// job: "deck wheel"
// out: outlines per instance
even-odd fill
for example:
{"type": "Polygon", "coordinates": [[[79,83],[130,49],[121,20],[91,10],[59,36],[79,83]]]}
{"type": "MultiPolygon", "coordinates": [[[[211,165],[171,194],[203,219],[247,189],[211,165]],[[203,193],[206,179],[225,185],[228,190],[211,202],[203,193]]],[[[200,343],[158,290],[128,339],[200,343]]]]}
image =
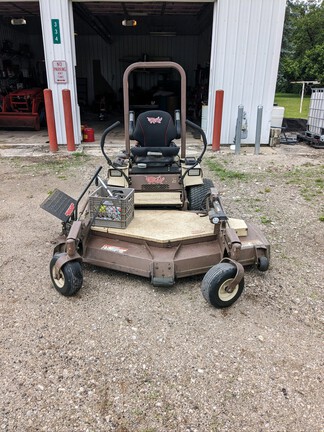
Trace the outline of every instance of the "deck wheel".
{"type": "Polygon", "coordinates": [[[204,276],[201,289],[205,300],[215,307],[218,308],[223,308],[228,307],[234,303],[242,294],[244,287],[244,277],[236,286],[232,292],[227,291],[230,283],[236,275],[237,271],[234,265],[227,263],[219,263],[211,268],[204,276]]]}
{"type": "Polygon", "coordinates": [[[258,258],[257,266],[258,270],[264,272],[268,270],[269,266],[269,259],[267,258],[268,257],[262,256],[258,258]]]}
{"type": "Polygon", "coordinates": [[[52,257],[50,264],[50,274],[52,282],[56,290],[61,294],[65,296],[71,296],[77,293],[80,289],[82,285],[83,281],[82,267],[79,261],[70,261],[64,264],[61,268],[59,272],[59,277],[57,278],[55,273],[55,264],[58,259],[62,254],[57,253],[52,257]]]}

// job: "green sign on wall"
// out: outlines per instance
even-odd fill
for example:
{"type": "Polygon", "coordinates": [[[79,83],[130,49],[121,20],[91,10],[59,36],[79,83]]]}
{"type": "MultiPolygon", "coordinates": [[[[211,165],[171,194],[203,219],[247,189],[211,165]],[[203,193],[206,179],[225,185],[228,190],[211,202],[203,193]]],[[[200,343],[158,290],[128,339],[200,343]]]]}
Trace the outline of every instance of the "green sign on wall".
{"type": "Polygon", "coordinates": [[[59,19],[51,19],[52,28],[53,42],[55,44],[61,44],[60,27],[59,23],[59,19]]]}

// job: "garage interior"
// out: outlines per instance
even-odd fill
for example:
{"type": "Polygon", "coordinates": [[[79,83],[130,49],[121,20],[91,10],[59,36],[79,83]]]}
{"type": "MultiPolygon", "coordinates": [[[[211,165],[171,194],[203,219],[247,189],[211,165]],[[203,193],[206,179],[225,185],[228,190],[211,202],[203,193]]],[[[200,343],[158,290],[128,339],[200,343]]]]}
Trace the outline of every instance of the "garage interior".
{"type": "MultiPolygon", "coordinates": [[[[122,75],[127,66],[137,61],[160,61],[167,60],[177,62],[185,69],[187,76],[187,117],[199,123],[201,122],[201,106],[207,104],[208,92],[213,9],[213,2],[108,2],[73,2],[73,9],[77,66],[76,70],[78,99],[81,115],[81,122],[94,128],[99,127],[100,122],[105,123],[122,118],[122,75]]],[[[13,92],[20,92],[26,89],[47,87],[39,7],[38,2],[0,2],[0,87],[1,91],[0,102],[2,113],[7,96],[13,92]]],[[[149,107],[168,111],[172,114],[179,105],[179,78],[176,71],[167,70],[140,70],[133,74],[130,84],[130,104],[137,114],[149,107]]],[[[42,129],[46,128],[43,112],[43,105],[41,101],[36,108],[40,117],[42,129]]],[[[15,128],[15,117],[20,121],[19,112],[11,121],[10,127],[15,128]]],[[[11,110],[27,110],[32,108],[13,106],[11,110]]]]}

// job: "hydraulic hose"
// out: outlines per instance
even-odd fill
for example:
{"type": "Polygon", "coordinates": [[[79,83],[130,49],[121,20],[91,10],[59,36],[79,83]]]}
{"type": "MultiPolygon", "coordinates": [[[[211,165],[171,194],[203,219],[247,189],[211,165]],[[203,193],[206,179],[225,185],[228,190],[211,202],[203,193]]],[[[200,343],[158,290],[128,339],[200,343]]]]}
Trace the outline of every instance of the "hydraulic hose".
{"type": "Polygon", "coordinates": [[[201,162],[204,155],[206,151],[207,147],[207,139],[204,131],[199,126],[192,122],[188,120],[186,120],[186,124],[187,124],[194,129],[198,131],[201,135],[203,139],[203,149],[201,153],[194,164],[187,169],[181,177],[180,180],[181,184],[182,183],[184,178],[190,170],[194,168],[195,166],[201,162]]]}
{"type": "Polygon", "coordinates": [[[107,135],[115,128],[121,124],[118,120],[110,126],[104,131],[100,141],[100,145],[102,153],[106,160],[108,164],[121,173],[121,174],[126,180],[128,185],[130,185],[130,180],[124,172],[125,171],[121,169],[109,158],[104,149],[105,141],[107,135]]]}

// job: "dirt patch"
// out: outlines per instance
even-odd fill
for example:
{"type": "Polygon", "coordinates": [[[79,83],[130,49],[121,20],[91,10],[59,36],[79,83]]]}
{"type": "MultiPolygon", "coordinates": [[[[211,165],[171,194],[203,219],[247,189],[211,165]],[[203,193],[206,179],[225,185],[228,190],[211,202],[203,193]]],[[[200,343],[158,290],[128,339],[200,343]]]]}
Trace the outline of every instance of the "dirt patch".
{"type": "Polygon", "coordinates": [[[264,150],[256,157],[246,148],[238,157],[226,151],[216,154],[209,151],[204,163],[205,176],[212,179],[222,195],[224,207],[231,217],[243,218],[258,225],[271,243],[271,266],[266,274],[250,268],[245,275],[246,288],[241,298],[230,309],[218,310],[207,305],[200,293],[201,277],[179,280],[173,289],[154,289],[146,279],[88,266],[84,270],[84,286],[74,298],[61,297],[51,286],[48,269],[53,247],[52,241],[60,231],[60,222],[39,208],[40,203],[56,187],[76,197],[103,159],[93,156],[1,159],[0,260],[1,362],[0,429],[8,432],[45,431],[69,432],[74,431],[160,432],[181,431],[268,431],[323,432],[323,288],[324,258],[323,150],[315,150],[303,144],[264,150]]]}

